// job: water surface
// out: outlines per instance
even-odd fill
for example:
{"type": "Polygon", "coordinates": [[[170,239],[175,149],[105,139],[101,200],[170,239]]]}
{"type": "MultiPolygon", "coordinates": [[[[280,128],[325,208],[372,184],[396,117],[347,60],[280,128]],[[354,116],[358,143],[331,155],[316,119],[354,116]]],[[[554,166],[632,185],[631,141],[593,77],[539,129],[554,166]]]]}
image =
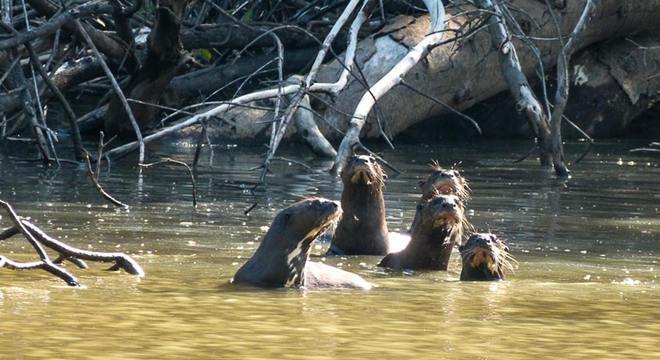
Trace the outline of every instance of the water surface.
{"type": "MultiPolygon", "coordinates": [[[[140,280],[123,273],[103,272],[104,266],[92,263],[89,270],[72,269],[85,287],[72,289],[42,271],[15,272],[0,268],[0,358],[259,358],[266,359],[387,358],[481,358],[486,359],[577,358],[660,358],[660,312],[659,299],[660,169],[658,161],[626,153],[635,143],[601,143],[583,163],[573,166],[572,180],[554,180],[531,159],[515,165],[512,161],[528,150],[528,143],[485,142],[463,145],[400,146],[396,151],[384,150],[383,155],[404,173],[395,176],[392,171],[385,192],[390,230],[407,229],[414,214],[417,181],[428,173],[427,161],[437,159],[444,164],[458,164],[469,179],[475,198],[468,204],[470,220],[480,231],[493,231],[508,241],[520,264],[515,274],[501,283],[459,283],[460,259],[454,255],[448,272],[389,274],[375,267],[379,257],[327,258],[327,262],[358,273],[378,286],[370,291],[252,290],[226,285],[237,268],[252,254],[276,211],[306,195],[340,198],[341,183],[320,171],[314,172],[292,162],[276,161],[266,189],[250,192],[259,172],[249,170],[260,165],[262,149],[227,146],[216,147],[213,167],[202,165],[198,180],[200,205],[192,209],[190,180],[185,170],[172,164],[139,171],[130,158],[103,169],[101,181],[109,192],[132,206],[124,211],[105,204],[90,184],[83,169],[64,164],[60,169],[45,169],[15,159],[23,155],[19,149],[6,149],[0,157],[0,198],[11,202],[22,216],[29,216],[50,234],[81,248],[129,252],[144,266],[147,276],[140,280]],[[254,203],[259,204],[246,216],[243,212],[254,203]]],[[[0,253],[18,260],[35,259],[28,244],[18,237],[0,244],[0,253]]],[[[188,147],[151,150],[152,160],[165,153],[190,163],[193,150],[188,147]]],[[[576,158],[584,145],[574,144],[567,147],[568,158],[576,158]]],[[[307,157],[302,159],[317,170],[330,164],[307,157]]],[[[300,149],[284,149],[282,156],[301,159],[300,149]]],[[[3,212],[0,222],[7,227],[9,223],[3,212]]],[[[323,253],[320,244],[313,252],[323,253]]]]}

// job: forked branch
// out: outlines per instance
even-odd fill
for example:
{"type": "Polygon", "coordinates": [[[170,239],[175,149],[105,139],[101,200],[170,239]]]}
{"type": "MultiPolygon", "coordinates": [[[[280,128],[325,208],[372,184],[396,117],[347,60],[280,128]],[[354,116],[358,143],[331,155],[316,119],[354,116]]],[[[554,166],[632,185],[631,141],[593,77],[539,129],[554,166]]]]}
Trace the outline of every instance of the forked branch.
{"type": "Polygon", "coordinates": [[[18,262],[0,255],[0,267],[16,270],[23,270],[42,269],[58,277],[72,286],[78,286],[80,282],[70,273],[57,264],[66,259],[82,268],[87,268],[83,260],[102,262],[109,262],[114,264],[107,270],[115,270],[124,269],[127,273],[141,277],[145,275],[144,271],[136,261],[124,253],[111,253],[90,251],[76,248],[50,236],[34,224],[19,217],[7,202],[0,200],[0,204],[7,212],[14,225],[0,232],[0,242],[20,233],[26,238],[39,255],[40,261],[24,262],[18,262]],[[44,248],[48,248],[58,253],[58,257],[56,261],[51,260],[44,248]]]}

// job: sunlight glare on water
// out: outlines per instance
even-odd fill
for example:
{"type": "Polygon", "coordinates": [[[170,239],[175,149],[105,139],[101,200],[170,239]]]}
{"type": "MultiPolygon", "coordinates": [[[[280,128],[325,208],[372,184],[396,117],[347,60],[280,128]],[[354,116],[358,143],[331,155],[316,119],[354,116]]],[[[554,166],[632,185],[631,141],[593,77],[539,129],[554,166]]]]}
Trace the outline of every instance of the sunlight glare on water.
{"type": "MultiPolygon", "coordinates": [[[[48,233],[81,248],[130,252],[148,273],[142,280],[123,273],[105,272],[107,265],[91,264],[89,271],[70,268],[85,286],[72,289],[42,271],[16,272],[0,268],[0,358],[148,358],[353,359],[362,358],[395,359],[490,359],[571,358],[645,359],[660,358],[659,254],[660,250],[660,169],[657,161],[627,154],[626,150],[637,144],[600,144],[584,163],[572,167],[574,177],[568,181],[553,179],[532,160],[513,165],[512,161],[527,151],[527,143],[486,142],[475,145],[447,146],[400,146],[394,151],[386,150],[383,155],[404,173],[395,177],[391,170],[385,193],[390,231],[406,231],[414,214],[418,180],[428,173],[427,163],[434,158],[445,164],[459,163],[473,190],[468,213],[477,230],[494,232],[507,241],[520,266],[508,281],[497,283],[467,283],[458,281],[460,265],[455,253],[448,272],[390,274],[376,267],[379,257],[326,258],[326,262],[360,274],[378,287],[370,291],[290,290],[262,290],[239,288],[226,284],[240,265],[250,257],[277,210],[307,195],[340,199],[341,181],[285,162],[276,162],[266,191],[249,192],[259,174],[247,170],[260,164],[261,149],[233,147],[216,151],[214,168],[202,166],[198,181],[199,206],[193,211],[189,175],[179,167],[167,165],[143,170],[141,179],[132,159],[116,162],[100,179],[108,191],[132,206],[128,211],[107,206],[88,181],[84,169],[37,170],[35,163],[24,164],[0,155],[0,198],[12,203],[21,216],[29,216],[48,233]],[[256,202],[257,206],[247,217],[243,212],[256,202]]],[[[17,237],[0,243],[0,254],[19,260],[35,259],[28,244],[17,237]]],[[[177,159],[191,162],[190,149],[178,149],[177,159]]],[[[568,158],[576,158],[581,145],[567,146],[568,158]]],[[[299,157],[300,150],[284,149],[282,156],[299,157]]],[[[329,165],[325,162],[311,161],[315,168],[329,165]]],[[[2,227],[10,224],[3,212],[2,227]]],[[[316,247],[313,252],[320,255],[325,248],[316,247]]]]}

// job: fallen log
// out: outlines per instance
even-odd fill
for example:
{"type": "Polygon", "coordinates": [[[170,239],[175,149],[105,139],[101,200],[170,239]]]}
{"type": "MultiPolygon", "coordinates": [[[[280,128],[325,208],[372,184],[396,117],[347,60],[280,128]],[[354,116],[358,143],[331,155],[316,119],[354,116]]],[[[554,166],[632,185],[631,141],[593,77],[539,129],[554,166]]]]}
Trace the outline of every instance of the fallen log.
{"type": "MultiPolygon", "coordinates": [[[[591,137],[597,139],[611,138],[627,134],[629,128],[638,128],[636,120],[660,102],[660,38],[642,35],[622,38],[604,42],[590,47],[577,54],[572,62],[571,73],[571,92],[565,112],[566,117],[575,123],[591,137]]],[[[507,94],[502,93],[471,108],[466,112],[479,121],[484,137],[528,137],[532,134],[526,121],[516,113],[514,101],[507,94]]],[[[413,127],[412,132],[428,131],[431,120],[419,124],[420,131],[413,127]]],[[[564,138],[582,138],[583,134],[569,129],[564,138]]],[[[549,81],[548,91],[554,91],[553,81],[549,81]]],[[[646,121],[644,128],[650,129],[651,124],[646,121]]],[[[540,93],[537,83],[535,90],[540,93]]],[[[655,119],[660,119],[656,114],[655,119]]]]}
{"type": "MultiPolygon", "coordinates": [[[[492,50],[489,33],[482,31],[464,42],[453,42],[437,47],[405,77],[405,81],[424,93],[430,94],[458,110],[464,110],[505,90],[507,86],[501,73],[499,61],[492,50]]],[[[425,36],[429,27],[428,16],[417,17],[400,16],[376,34],[360,41],[356,55],[356,60],[367,83],[374,84],[415,45],[425,36]]],[[[654,20],[660,15],[660,0],[648,0],[629,2],[607,0],[598,3],[592,21],[583,34],[580,49],[605,40],[620,39],[635,33],[651,33],[660,29],[660,23],[654,20]]],[[[390,135],[394,135],[428,118],[436,118],[447,113],[447,109],[421,96],[414,96],[404,87],[396,87],[379,100],[378,105],[384,115],[382,119],[390,135]]],[[[534,0],[520,0],[513,3],[519,11],[513,13],[532,39],[541,39],[537,44],[545,69],[553,69],[562,45],[556,39],[557,31],[548,14],[545,3],[534,0]]],[[[312,99],[313,108],[323,115],[324,121],[318,124],[326,138],[337,140],[347,128],[352,113],[365,91],[361,81],[353,77],[345,89],[334,98],[326,97],[323,102],[312,99]]],[[[266,133],[268,112],[256,109],[235,109],[223,114],[224,122],[209,122],[209,135],[217,138],[247,140],[266,133]]],[[[563,35],[571,32],[584,8],[585,1],[567,2],[560,14],[559,25],[563,35]]],[[[530,50],[518,39],[514,39],[523,71],[527,77],[533,78],[537,60],[530,50]]],[[[460,15],[456,9],[448,9],[446,31],[459,31],[470,19],[466,6],[460,15]]],[[[343,68],[339,61],[333,61],[320,69],[318,81],[334,81],[343,68]]],[[[370,115],[361,133],[361,137],[376,138],[382,136],[374,117],[370,115]]],[[[197,129],[192,130],[184,126],[168,133],[183,137],[197,133],[197,129]]],[[[185,125],[193,126],[194,122],[185,125]]]]}

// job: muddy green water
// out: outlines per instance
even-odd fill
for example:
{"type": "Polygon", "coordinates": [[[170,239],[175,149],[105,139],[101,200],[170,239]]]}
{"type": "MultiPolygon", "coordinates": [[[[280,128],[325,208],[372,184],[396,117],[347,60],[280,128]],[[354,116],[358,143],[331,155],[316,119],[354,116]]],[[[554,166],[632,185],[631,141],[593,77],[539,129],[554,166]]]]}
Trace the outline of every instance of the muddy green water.
{"type": "MultiPolygon", "coordinates": [[[[387,181],[386,200],[390,230],[407,229],[414,213],[417,180],[428,172],[427,161],[435,158],[445,165],[458,162],[473,186],[474,199],[469,204],[471,221],[479,230],[491,230],[507,240],[520,265],[508,281],[497,283],[459,283],[459,259],[454,255],[449,271],[390,275],[375,267],[378,257],[327,258],[327,262],[360,274],[378,286],[370,291],[241,290],[226,284],[238,267],[250,256],[276,211],[303,196],[316,195],[339,199],[342,183],[288,162],[275,162],[267,190],[251,194],[249,189],[258,175],[248,169],[260,165],[260,150],[231,146],[217,148],[213,168],[204,166],[198,180],[200,204],[195,211],[191,206],[191,188],[187,174],[175,165],[146,169],[140,177],[130,158],[105,169],[101,180],[109,191],[132,206],[129,210],[117,210],[103,202],[89,183],[84,170],[65,165],[60,170],[46,170],[8,158],[22,153],[6,148],[0,156],[0,197],[13,203],[20,215],[32,217],[43,229],[79,247],[131,253],[143,265],[148,276],[139,280],[126,274],[105,272],[102,265],[92,263],[89,270],[72,269],[85,287],[72,289],[42,271],[16,272],[0,268],[0,358],[97,359],[233,358],[268,359],[304,358],[453,359],[503,359],[570,358],[647,359],[660,358],[660,162],[626,153],[635,143],[600,144],[584,163],[572,167],[574,178],[566,182],[552,179],[532,160],[513,165],[511,161],[527,151],[529,144],[482,143],[470,145],[402,146],[395,151],[383,151],[387,159],[405,172],[387,181]],[[255,202],[259,204],[247,217],[242,212],[255,202]]],[[[0,253],[16,259],[34,259],[28,244],[17,238],[0,243],[0,253]]],[[[190,161],[192,149],[178,146],[176,158],[190,161]]],[[[583,145],[567,146],[568,157],[575,158],[583,145]]],[[[285,149],[282,155],[300,158],[300,150],[285,149]]],[[[309,162],[315,169],[329,164],[319,161],[309,162]]],[[[6,227],[9,221],[3,212],[0,222],[6,227]]],[[[150,152],[155,159],[163,149],[150,152]]]]}

